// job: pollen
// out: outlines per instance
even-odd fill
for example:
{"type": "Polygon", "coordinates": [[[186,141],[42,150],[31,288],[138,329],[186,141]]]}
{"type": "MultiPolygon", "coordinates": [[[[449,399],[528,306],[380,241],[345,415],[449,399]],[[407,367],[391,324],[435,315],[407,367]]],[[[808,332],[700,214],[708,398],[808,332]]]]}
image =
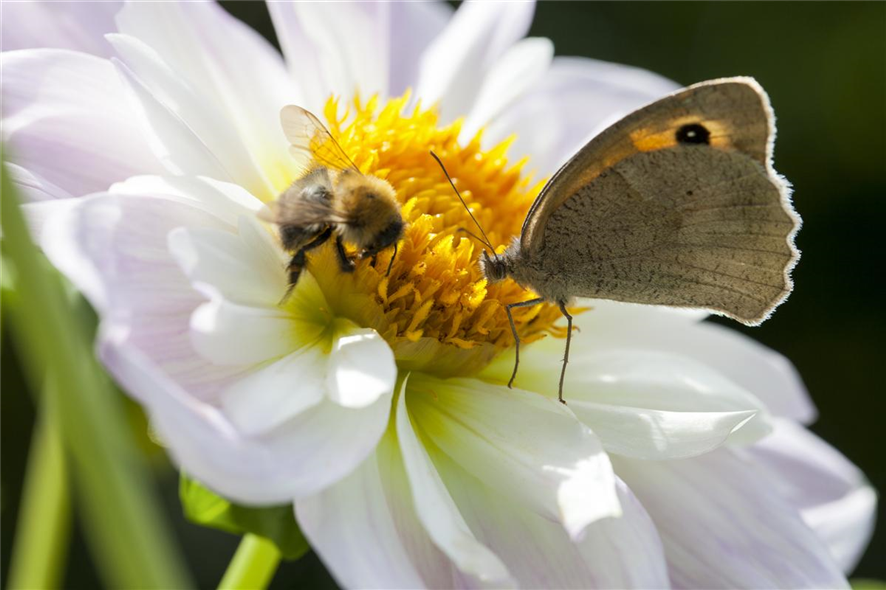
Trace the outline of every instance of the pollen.
{"type": "MultiPolygon", "coordinates": [[[[481,147],[481,132],[464,144],[458,142],[462,121],[441,126],[436,110],[418,105],[407,110],[409,95],[382,103],[375,97],[363,103],[358,97],[344,109],[335,99],[328,100],[324,113],[328,129],[362,172],[387,180],[395,189],[407,227],[396,253],[389,247],[373,259],[359,260],[354,273],[341,273],[330,246],[325,246],[309,256],[308,266],[336,313],[378,331],[391,346],[402,369],[465,375],[485,367],[497,354],[515,345],[504,305],[534,298],[534,294],[510,280],[490,285],[482,275],[478,261],[484,247],[463,230],[477,233],[477,229],[430,152],[438,154],[472,213],[500,253],[521,230],[523,220],[543,184],[524,173],[528,161],[509,162],[505,154],[513,138],[484,151],[481,147]]],[[[565,337],[565,331],[555,325],[561,314],[555,305],[545,304],[512,310],[521,343],[528,343],[550,334],[565,337]]]]}

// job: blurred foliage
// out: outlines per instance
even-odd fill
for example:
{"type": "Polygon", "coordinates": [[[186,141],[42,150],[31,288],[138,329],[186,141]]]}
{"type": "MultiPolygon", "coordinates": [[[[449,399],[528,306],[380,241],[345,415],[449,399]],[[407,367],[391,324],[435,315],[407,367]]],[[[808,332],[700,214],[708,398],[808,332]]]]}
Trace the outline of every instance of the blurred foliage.
{"type": "Polygon", "coordinates": [[[274,542],[284,558],[292,560],[298,559],[311,549],[296,523],[292,504],[268,507],[249,507],[235,504],[219,496],[182,472],[180,476],[179,495],[186,518],[195,523],[240,535],[250,533],[263,537],[274,542]]]}
{"type": "MultiPolygon", "coordinates": [[[[754,75],[769,93],[779,120],[774,165],[795,185],[795,204],[805,222],[797,240],[804,256],[795,272],[796,291],[764,326],[748,329],[729,324],[785,354],[799,368],[822,415],[813,429],[860,466],[879,490],[886,490],[886,463],[882,459],[882,443],[876,437],[885,405],[879,370],[886,356],[880,230],[886,206],[886,3],[727,2],[541,2],[530,34],[552,38],[558,55],[581,55],[647,68],[685,84],[723,76],[754,75]]],[[[0,378],[3,408],[0,420],[2,503],[0,507],[0,564],[5,582],[34,415],[31,398],[3,317],[0,378]]],[[[215,587],[236,549],[238,538],[188,522],[178,500],[177,476],[163,459],[150,462],[175,533],[184,549],[185,558],[200,587],[215,587]]],[[[271,587],[335,588],[335,584],[316,557],[311,552],[299,561],[283,563],[271,587]]],[[[67,587],[98,587],[99,581],[88,556],[79,523],[68,560],[67,587]]],[[[861,578],[886,579],[886,527],[881,526],[855,574],[861,578]]],[[[265,5],[257,2],[222,2],[227,9],[275,42],[265,5]]],[[[143,450],[157,458],[157,447],[148,440],[140,410],[131,403],[132,426],[143,435],[143,450]]],[[[856,587],[883,587],[860,579],[856,587]]],[[[9,294],[4,270],[3,306],[9,294]]]]}

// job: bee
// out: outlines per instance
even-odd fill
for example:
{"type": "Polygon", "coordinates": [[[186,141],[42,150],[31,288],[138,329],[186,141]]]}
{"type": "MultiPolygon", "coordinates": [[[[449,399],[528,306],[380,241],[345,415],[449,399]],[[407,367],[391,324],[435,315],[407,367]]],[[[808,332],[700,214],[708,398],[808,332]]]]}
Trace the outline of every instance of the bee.
{"type": "Polygon", "coordinates": [[[297,180],[259,214],[262,219],[277,225],[282,246],[293,255],[287,267],[291,292],[307,262],[305,255],[333,238],[340,269],[344,272],[353,272],[356,263],[348,257],[345,244],[356,246],[359,259],[368,258],[391,246],[395,250],[387,269],[389,275],[399,241],[406,230],[394,189],[388,182],[374,176],[362,174],[324,125],[310,112],[292,104],[281,109],[281,125],[290,144],[290,153],[300,162],[305,162],[303,176],[297,180]]]}

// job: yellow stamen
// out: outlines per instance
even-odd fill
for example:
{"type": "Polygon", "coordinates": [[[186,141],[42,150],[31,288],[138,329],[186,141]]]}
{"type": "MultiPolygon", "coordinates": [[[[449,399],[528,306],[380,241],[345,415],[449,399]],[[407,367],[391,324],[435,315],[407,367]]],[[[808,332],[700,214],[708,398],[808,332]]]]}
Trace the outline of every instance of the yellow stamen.
{"type": "MultiPolygon", "coordinates": [[[[388,278],[385,274],[394,249],[383,250],[374,261],[361,260],[353,274],[340,273],[331,248],[325,246],[309,256],[309,267],[336,313],[377,330],[391,345],[402,369],[419,369],[451,375],[471,373],[484,367],[497,353],[512,346],[514,341],[504,308],[506,304],[530,299],[535,296],[510,280],[488,286],[477,264],[483,247],[459,229],[476,229],[429,151],[433,150],[442,160],[458,189],[499,253],[520,232],[523,220],[542,184],[521,173],[526,160],[509,165],[505,153],[512,140],[507,140],[484,152],[480,146],[480,132],[463,147],[458,141],[462,121],[440,127],[436,110],[417,107],[405,115],[408,96],[390,100],[380,108],[376,97],[363,104],[358,97],[343,118],[338,116],[338,102],[330,98],[324,112],[330,130],[361,171],[387,180],[395,188],[407,226],[388,278]]],[[[561,314],[554,304],[512,310],[521,342],[533,342],[548,333],[564,337],[563,329],[553,326],[561,314]]]]}

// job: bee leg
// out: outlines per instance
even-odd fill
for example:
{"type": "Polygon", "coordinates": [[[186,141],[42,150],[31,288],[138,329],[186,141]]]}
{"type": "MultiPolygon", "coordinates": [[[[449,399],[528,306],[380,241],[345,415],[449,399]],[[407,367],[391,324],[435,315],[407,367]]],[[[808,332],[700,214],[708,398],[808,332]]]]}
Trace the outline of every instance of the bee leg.
{"type": "Polygon", "coordinates": [[[559,306],[560,310],[567,319],[567,337],[565,350],[559,383],[559,401],[565,405],[567,405],[563,397],[563,389],[566,367],[569,361],[569,354],[573,327],[572,324],[573,317],[566,311],[565,302],[560,301],[559,306]]]}
{"type": "Polygon", "coordinates": [[[395,242],[393,246],[394,250],[388,265],[386,273],[386,277],[390,276],[391,271],[398,249],[398,244],[395,242]]]}
{"type": "Polygon", "coordinates": [[[341,270],[343,272],[349,273],[354,271],[355,265],[353,261],[349,259],[345,250],[344,247],[341,236],[337,236],[335,243],[341,270]]]}
{"type": "Polygon", "coordinates": [[[545,300],[542,298],[536,298],[527,301],[512,303],[505,306],[505,308],[515,342],[515,362],[512,374],[508,383],[508,387],[511,388],[516,377],[519,363],[519,351],[520,341],[512,315],[511,311],[513,308],[524,307],[528,307],[542,303],[545,300]]]}
{"type": "Polygon", "coordinates": [[[310,242],[299,249],[292,257],[287,267],[289,275],[289,287],[282,301],[285,301],[298,281],[300,275],[306,263],[306,254],[307,252],[320,246],[326,242],[332,236],[332,227],[325,230],[310,242]]]}

